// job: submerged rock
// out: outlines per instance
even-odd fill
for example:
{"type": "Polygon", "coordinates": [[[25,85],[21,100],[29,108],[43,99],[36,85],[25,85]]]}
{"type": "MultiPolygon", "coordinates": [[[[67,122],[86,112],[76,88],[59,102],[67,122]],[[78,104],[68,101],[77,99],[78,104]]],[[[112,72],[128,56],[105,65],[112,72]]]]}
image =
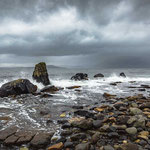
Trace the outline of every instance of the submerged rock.
{"type": "Polygon", "coordinates": [[[47,86],[40,90],[42,92],[52,93],[53,94],[57,92],[58,90],[59,92],[59,88],[58,88],[54,86],[47,86]]]}
{"type": "Polygon", "coordinates": [[[120,75],[122,77],[126,77],[126,76],[124,72],[121,72],[120,75]]]}
{"type": "Polygon", "coordinates": [[[31,83],[29,80],[25,79],[17,79],[19,80],[15,80],[7,83],[3,85],[2,86],[0,89],[0,97],[6,97],[12,95],[18,95],[32,93],[36,92],[37,88],[37,86],[31,83]]]}
{"type": "Polygon", "coordinates": [[[78,73],[71,77],[71,80],[75,80],[76,81],[79,80],[77,81],[84,80],[88,80],[88,74],[84,73],[78,73]]]}
{"type": "Polygon", "coordinates": [[[94,74],[94,78],[103,78],[105,76],[103,74],[99,73],[95,75],[94,74]]]}
{"type": "Polygon", "coordinates": [[[35,65],[35,68],[32,76],[34,80],[35,79],[37,82],[41,83],[46,86],[47,85],[51,84],[50,83],[47,70],[46,66],[47,65],[43,62],[40,63],[35,65]]]}

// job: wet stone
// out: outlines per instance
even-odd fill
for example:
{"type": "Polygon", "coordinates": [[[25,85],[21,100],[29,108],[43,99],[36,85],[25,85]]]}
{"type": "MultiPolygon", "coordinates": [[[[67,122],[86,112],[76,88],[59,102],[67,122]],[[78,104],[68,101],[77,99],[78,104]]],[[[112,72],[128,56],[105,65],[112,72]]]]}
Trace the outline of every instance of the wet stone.
{"type": "Polygon", "coordinates": [[[108,146],[104,146],[103,150],[114,150],[114,148],[110,145],[106,145],[108,146]]]}
{"type": "Polygon", "coordinates": [[[0,131],[0,140],[2,141],[6,139],[8,137],[16,133],[18,129],[18,128],[13,126],[13,127],[6,128],[5,130],[0,131]]]}
{"type": "Polygon", "coordinates": [[[64,144],[64,148],[73,148],[74,147],[73,142],[65,142],[64,144]]]}
{"type": "Polygon", "coordinates": [[[54,133],[53,132],[51,133],[37,133],[32,140],[30,144],[32,145],[30,146],[37,147],[41,147],[46,145],[50,143],[50,140],[54,133]]]}
{"type": "Polygon", "coordinates": [[[12,145],[16,143],[16,141],[20,138],[14,135],[11,136],[9,136],[4,142],[5,145],[12,145]]]}
{"type": "Polygon", "coordinates": [[[124,144],[121,146],[122,150],[139,150],[138,146],[136,144],[128,143],[126,144],[124,144]]]}
{"type": "Polygon", "coordinates": [[[76,115],[83,116],[89,118],[93,118],[94,116],[94,114],[85,110],[78,110],[73,113],[76,115]]]}
{"type": "Polygon", "coordinates": [[[24,144],[30,142],[35,135],[37,133],[33,132],[30,132],[22,131],[15,134],[15,135],[19,137],[19,138],[16,143],[17,145],[24,144]]]}
{"type": "Polygon", "coordinates": [[[90,150],[90,144],[88,143],[84,143],[82,144],[78,144],[75,148],[75,150],[90,150]]]}
{"type": "Polygon", "coordinates": [[[94,120],[93,122],[93,126],[94,128],[98,128],[102,126],[103,124],[104,123],[100,120],[94,120]]]}
{"type": "Polygon", "coordinates": [[[82,129],[87,130],[91,128],[92,128],[93,125],[92,120],[88,119],[84,119],[84,120],[72,122],[71,124],[74,128],[75,127],[82,129]]]}
{"type": "Polygon", "coordinates": [[[119,137],[119,134],[116,132],[111,132],[107,135],[111,138],[115,138],[119,137]]]}
{"type": "Polygon", "coordinates": [[[100,132],[96,132],[92,137],[91,142],[94,144],[96,144],[100,138],[100,132]]]}
{"type": "Polygon", "coordinates": [[[136,108],[130,108],[130,113],[133,115],[138,115],[143,113],[140,109],[136,108]]]}
{"type": "Polygon", "coordinates": [[[75,134],[71,136],[70,135],[70,139],[73,141],[77,141],[81,139],[85,139],[86,138],[86,134],[82,133],[77,133],[79,134],[75,134]]]}
{"type": "Polygon", "coordinates": [[[61,150],[63,147],[64,146],[62,142],[58,143],[49,147],[48,150],[61,150]]]}
{"type": "Polygon", "coordinates": [[[130,127],[132,128],[128,128],[127,127],[126,132],[131,135],[135,135],[137,133],[137,129],[134,127],[130,127]]]}

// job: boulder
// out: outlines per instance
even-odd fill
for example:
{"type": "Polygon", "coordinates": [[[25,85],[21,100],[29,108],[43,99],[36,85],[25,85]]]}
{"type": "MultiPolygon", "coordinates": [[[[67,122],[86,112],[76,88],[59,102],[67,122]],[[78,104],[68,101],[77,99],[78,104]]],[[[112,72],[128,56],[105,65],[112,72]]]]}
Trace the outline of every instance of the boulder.
{"type": "Polygon", "coordinates": [[[0,89],[0,97],[6,97],[12,95],[18,95],[32,93],[36,92],[37,88],[37,86],[32,84],[29,80],[25,79],[17,79],[19,80],[15,80],[7,83],[3,85],[2,86],[0,89]]]}
{"type": "Polygon", "coordinates": [[[90,150],[90,144],[88,143],[84,143],[82,144],[78,144],[75,148],[75,150],[90,150]]]}
{"type": "Polygon", "coordinates": [[[54,134],[53,132],[49,133],[37,133],[31,141],[30,143],[32,147],[34,147],[39,148],[48,145],[46,144],[50,144],[50,140],[54,134]]]}
{"type": "Polygon", "coordinates": [[[84,73],[79,73],[75,74],[75,75],[71,77],[71,80],[79,81],[82,80],[88,80],[88,74],[84,73]]]}
{"type": "Polygon", "coordinates": [[[103,78],[105,76],[103,74],[99,73],[95,75],[94,74],[94,78],[103,78]]]}
{"type": "Polygon", "coordinates": [[[41,83],[46,86],[47,85],[51,84],[50,83],[47,70],[46,66],[47,65],[43,62],[40,63],[35,65],[35,68],[32,76],[34,80],[35,80],[39,83],[41,83]]]}
{"type": "Polygon", "coordinates": [[[125,73],[123,72],[121,72],[120,75],[120,77],[126,77],[125,73]]]}

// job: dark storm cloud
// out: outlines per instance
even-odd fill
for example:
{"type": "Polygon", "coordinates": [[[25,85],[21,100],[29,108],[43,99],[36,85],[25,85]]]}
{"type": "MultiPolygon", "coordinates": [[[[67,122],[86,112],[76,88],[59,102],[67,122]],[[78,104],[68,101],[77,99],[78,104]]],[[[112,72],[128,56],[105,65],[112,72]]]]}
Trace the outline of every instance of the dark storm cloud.
{"type": "MultiPolygon", "coordinates": [[[[25,57],[32,63],[33,60],[39,60],[40,57],[48,61],[47,56],[67,56],[66,60],[68,60],[76,55],[83,55],[79,58],[78,62],[89,65],[91,64],[86,62],[91,58],[94,62],[90,63],[94,65],[114,66],[118,67],[121,66],[139,66],[144,66],[144,64],[149,64],[147,57],[147,52],[149,51],[150,25],[149,17],[150,13],[150,0],[75,0],[0,0],[0,17],[1,21],[0,26],[0,56],[1,62],[8,59],[13,55],[18,59],[17,63],[21,62],[21,58],[25,57]],[[28,58],[32,56],[32,59],[28,58]]],[[[64,58],[60,57],[62,61],[66,62],[64,58]]]]}

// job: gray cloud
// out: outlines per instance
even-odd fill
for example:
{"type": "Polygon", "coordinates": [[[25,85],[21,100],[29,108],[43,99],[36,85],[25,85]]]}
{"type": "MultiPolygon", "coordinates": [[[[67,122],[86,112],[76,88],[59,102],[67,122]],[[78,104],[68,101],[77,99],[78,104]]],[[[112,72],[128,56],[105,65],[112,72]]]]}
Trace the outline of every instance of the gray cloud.
{"type": "Polygon", "coordinates": [[[67,65],[70,59],[75,58],[79,61],[73,61],[70,65],[74,65],[73,63],[78,63],[89,66],[124,67],[137,67],[148,66],[150,63],[147,57],[149,53],[150,23],[149,19],[150,11],[150,0],[107,0],[103,1],[99,0],[10,0],[0,0],[0,17],[1,21],[0,26],[0,59],[1,64],[13,63],[21,63],[25,64],[27,63],[22,61],[22,58],[26,59],[31,64],[40,60],[46,61],[51,64],[58,64],[56,60],[61,60],[61,64],[67,65]],[[94,60],[89,63],[88,60],[94,60]]]}

